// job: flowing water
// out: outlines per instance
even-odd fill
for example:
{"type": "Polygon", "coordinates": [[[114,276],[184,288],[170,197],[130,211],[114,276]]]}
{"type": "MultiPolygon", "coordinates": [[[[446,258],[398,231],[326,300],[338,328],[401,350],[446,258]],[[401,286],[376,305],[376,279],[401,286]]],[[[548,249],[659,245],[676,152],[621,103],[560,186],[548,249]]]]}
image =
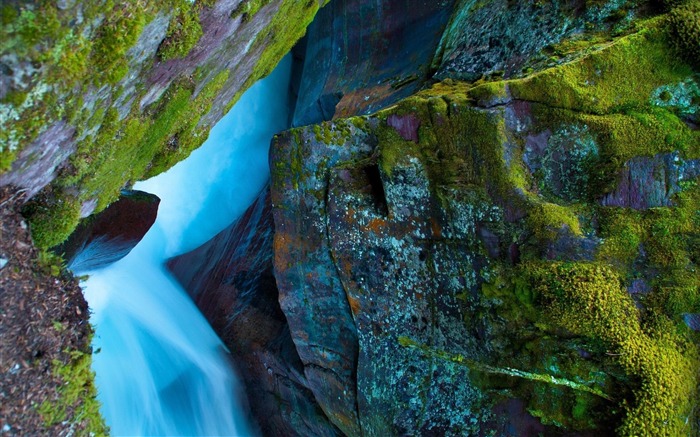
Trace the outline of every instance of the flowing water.
{"type": "Polygon", "coordinates": [[[93,367],[103,414],[113,435],[250,435],[251,431],[238,404],[240,392],[223,345],[185,292],[163,267],[165,259],[195,248],[213,236],[240,215],[255,198],[269,177],[267,154],[270,140],[274,134],[287,128],[288,112],[288,94],[291,60],[288,55],[272,74],[248,90],[234,107],[212,130],[206,143],[187,159],[158,177],[136,184],[135,188],[158,195],[161,199],[157,220],[149,232],[127,257],[105,269],[93,272],[84,284],[86,297],[92,310],[91,321],[95,326],[93,367]]]}

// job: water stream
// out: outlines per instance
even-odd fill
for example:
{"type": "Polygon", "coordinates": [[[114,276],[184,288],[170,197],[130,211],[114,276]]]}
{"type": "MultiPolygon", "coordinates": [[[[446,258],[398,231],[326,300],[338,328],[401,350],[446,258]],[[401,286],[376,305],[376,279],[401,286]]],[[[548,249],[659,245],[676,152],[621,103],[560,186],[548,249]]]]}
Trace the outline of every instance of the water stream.
{"type": "Polygon", "coordinates": [[[287,128],[288,112],[288,94],[291,60],[288,55],[271,75],[248,90],[234,107],[212,130],[206,143],[187,159],[158,177],[136,184],[134,188],[156,194],[161,200],[157,220],[145,237],[128,256],[105,269],[93,272],[84,284],[86,297],[92,310],[91,321],[95,326],[93,367],[103,414],[113,435],[250,435],[251,431],[238,404],[240,389],[229,364],[225,348],[191,300],[164,268],[163,263],[166,259],[193,249],[211,238],[241,214],[254,199],[269,177],[267,155],[270,139],[274,134],[287,128]]]}

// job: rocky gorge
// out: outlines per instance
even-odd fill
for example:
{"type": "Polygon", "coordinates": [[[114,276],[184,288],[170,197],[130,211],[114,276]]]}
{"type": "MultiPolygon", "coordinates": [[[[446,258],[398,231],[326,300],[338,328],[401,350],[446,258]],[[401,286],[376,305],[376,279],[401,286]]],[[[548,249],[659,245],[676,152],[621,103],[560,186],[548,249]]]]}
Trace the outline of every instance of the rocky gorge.
{"type": "MultiPolygon", "coordinates": [[[[0,182],[28,194],[25,209],[36,245],[49,248],[65,240],[81,217],[108,207],[119,189],[182,160],[243,89],[267,72],[310,26],[295,49],[292,128],[275,136],[270,148],[270,182],[243,216],[204,245],[167,263],[229,349],[255,421],[264,435],[478,435],[511,436],[561,435],[692,436],[700,432],[698,400],[700,366],[698,320],[700,312],[700,74],[700,2],[576,1],[571,2],[334,0],[324,6],[316,2],[217,1],[179,7],[173,16],[154,8],[122,52],[129,71],[112,86],[65,87],[77,103],[30,128],[32,101],[46,103],[34,88],[21,97],[22,75],[37,78],[16,47],[3,47],[3,110],[21,114],[4,126],[6,167],[0,182]],[[197,12],[201,35],[186,54],[167,54],[182,38],[188,14],[197,12]]],[[[22,40],[23,9],[7,24],[22,40]]],[[[81,4],[56,10],[58,20],[73,7],[86,14],[81,4]]],[[[51,60],[42,64],[51,78],[51,60]]]]}

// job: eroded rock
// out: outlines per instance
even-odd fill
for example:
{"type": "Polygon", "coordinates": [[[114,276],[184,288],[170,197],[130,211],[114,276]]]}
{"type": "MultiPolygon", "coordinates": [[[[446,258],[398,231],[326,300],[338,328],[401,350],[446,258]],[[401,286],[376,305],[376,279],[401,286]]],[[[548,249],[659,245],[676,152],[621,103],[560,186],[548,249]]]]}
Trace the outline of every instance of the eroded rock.
{"type": "Polygon", "coordinates": [[[138,244],[154,223],[156,218],[160,199],[155,195],[139,191],[123,191],[120,199],[101,212],[82,221],[78,227],[68,239],[54,250],[58,253],[62,253],[68,267],[76,274],[80,274],[106,267],[124,257],[138,244]]]}
{"type": "Polygon", "coordinates": [[[168,261],[168,268],[187,291],[228,348],[235,366],[244,384],[251,415],[264,435],[306,436],[310,435],[333,436],[341,434],[328,420],[316,401],[304,372],[303,365],[295,348],[286,319],[280,308],[276,283],[273,273],[272,250],[274,229],[269,188],[265,188],[247,211],[230,226],[199,248],[168,261]]]}

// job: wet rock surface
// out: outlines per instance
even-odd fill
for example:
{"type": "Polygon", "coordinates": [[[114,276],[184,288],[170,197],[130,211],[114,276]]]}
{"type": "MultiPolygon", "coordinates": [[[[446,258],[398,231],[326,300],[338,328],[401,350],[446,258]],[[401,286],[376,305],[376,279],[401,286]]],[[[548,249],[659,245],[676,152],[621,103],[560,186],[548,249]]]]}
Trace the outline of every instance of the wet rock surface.
{"type": "Polygon", "coordinates": [[[138,244],[154,223],[156,218],[160,200],[157,196],[139,191],[123,191],[120,199],[101,212],[83,220],[71,236],[63,243],[54,249],[56,253],[60,253],[66,261],[68,267],[76,274],[80,274],[105,267],[123,258],[138,244]]]}
{"type": "Polygon", "coordinates": [[[423,86],[430,79],[430,64],[454,5],[454,0],[427,1],[413,0],[408,2],[396,0],[373,2],[353,0],[332,3],[320,10],[310,27],[298,62],[303,64],[299,74],[298,94],[292,126],[300,126],[340,117],[371,113],[412,94],[423,86]]]}
{"type": "Polygon", "coordinates": [[[234,223],[198,249],[172,259],[167,264],[168,268],[187,291],[229,349],[234,365],[243,381],[252,419],[264,435],[334,436],[341,434],[328,420],[313,396],[300,359],[292,340],[286,319],[279,306],[276,282],[273,274],[272,249],[274,229],[269,188],[265,188],[246,212],[234,223]]]}

